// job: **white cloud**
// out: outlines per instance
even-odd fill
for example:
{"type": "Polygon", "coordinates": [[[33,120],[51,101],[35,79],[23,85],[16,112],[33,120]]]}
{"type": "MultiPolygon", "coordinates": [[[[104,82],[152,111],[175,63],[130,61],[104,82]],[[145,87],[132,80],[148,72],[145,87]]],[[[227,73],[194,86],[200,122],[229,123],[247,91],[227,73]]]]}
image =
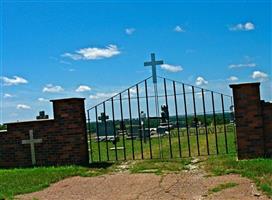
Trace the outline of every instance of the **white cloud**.
{"type": "Polygon", "coordinates": [[[70,58],[74,60],[93,60],[98,59],[109,58],[113,56],[115,56],[121,53],[116,45],[113,45],[111,44],[105,48],[89,47],[91,48],[84,48],[76,51],[76,53],[65,53],[61,56],[70,58]]]}
{"type": "MultiPolygon", "coordinates": [[[[197,98],[202,99],[202,92],[198,92],[196,93],[195,93],[197,98]]],[[[208,92],[204,91],[203,94],[205,98],[205,94],[206,96],[208,92]]]]}
{"type": "Polygon", "coordinates": [[[116,95],[118,93],[98,93],[94,95],[90,95],[89,98],[92,99],[98,99],[105,98],[109,98],[116,95]]]}
{"type": "Polygon", "coordinates": [[[13,95],[6,93],[4,94],[4,98],[10,98],[15,97],[13,95]]]}
{"type": "Polygon", "coordinates": [[[131,94],[136,94],[137,93],[137,89],[135,88],[131,88],[129,89],[131,94]]]}
{"type": "Polygon", "coordinates": [[[9,86],[14,85],[25,84],[29,82],[25,79],[21,77],[17,76],[13,76],[13,78],[3,77],[0,78],[3,80],[4,84],[5,85],[9,86]]]}
{"type": "Polygon", "coordinates": [[[79,60],[83,59],[83,56],[78,54],[66,53],[65,53],[61,56],[71,58],[73,60],[79,60]]]}
{"type": "Polygon", "coordinates": [[[71,63],[63,60],[60,60],[59,63],[67,65],[71,65],[71,63]]]}
{"type": "Polygon", "coordinates": [[[192,86],[186,86],[185,89],[187,92],[192,92],[192,86]]]}
{"type": "Polygon", "coordinates": [[[175,32],[185,32],[185,30],[180,26],[176,26],[174,29],[175,32]]]}
{"type": "Polygon", "coordinates": [[[199,86],[208,84],[208,81],[207,81],[202,77],[199,76],[199,78],[198,76],[195,82],[196,85],[199,86]]]}
{"type": "Polygon", "coordinates": [[[250,67],[255,67],[258,65],[255,63],[246,63],[244,64],[231,64],[230,63],[229,68],[235,68],[250,67]]]}
{"type": "Polygon", "coordinates": [[[251,22],[247,22],[244,24],[240,23],[236,25],[229,27],[229,30],[232,31],[251,31],[255,29],[255,25],[251,22]]]}
{"type": "Polygon", "coordinates": [[[254,30],[255,29],[255,25],[253,23],[249,22],[247,22],[244,26],[245,30],[250,31],[250,30],[254,30]]]}
{"type": "Polygon", "coordinates": [[[43,102],[49,102],[49,99],[42,98],[38,98],[38,101],[43,102]]]}
{"type": "Polygon", "coordinates": [[[175,65],[177,66],[168,64],[162,64],[161,67],[163,69],[170,72],[179,72],[183,70],[183,68],[179,65],[175,65]]]}
{"type": "Polygon", "coordinates": [[[76,90],[76,92],[84,92],[89,91],[92,89],[88,86],[86,85],[80,85],[76,90]]]}
{"type": "Polygon", "coordinates": [[[231,76],[227,79],[230,81],[238,81],[239,80],[238,77],[235,76],[231,76]]]}
{"type": "Polygon", "coordinates": [[[27,105],[23,104],[19,104],[15,107],[18,109],[25,109],[23,110],[31,109],[31,107],[27,105]]]}
{"type": "Polygon", "coordinates": [[[43,89],[43,92],[58,93],[64,91],[64,89],[60,86],[55,86],[51,84],[47,84],[43,89]]]}
{"type": "Polygon", "coordinates": [[[265,73],[260,71],[254,71],[252,74],[252,78],[255,79],[264,80],[268,78],[268,74],[265,73]]]}
{"type": "Polygon", "coordinates": [[[137,30],[134,28],[128,28],[126,29],[125,30],[125,31],[127,35],[131,35],[137,30]]]}

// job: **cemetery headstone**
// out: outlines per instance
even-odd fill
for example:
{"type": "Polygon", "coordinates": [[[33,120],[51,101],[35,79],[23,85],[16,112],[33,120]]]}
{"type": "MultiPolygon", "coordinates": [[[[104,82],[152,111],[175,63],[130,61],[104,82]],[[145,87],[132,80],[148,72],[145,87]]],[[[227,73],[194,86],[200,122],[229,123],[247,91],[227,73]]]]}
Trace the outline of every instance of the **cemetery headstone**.
{"type": "Polygon", "coordinates": [[[38,116],[36,116],[36,118],[37,120],[42,119],[47,119],[50,117],[47,115],[45,115],[45,111],[40,111],[38,116]]]}
{"type": "Polygon", "coordinates": [[[164,105],[162,105],[161,108],[161,124],[163,124],[167,123],[167,121],[169,117],[169,115],[168,106],[164,105]]]}

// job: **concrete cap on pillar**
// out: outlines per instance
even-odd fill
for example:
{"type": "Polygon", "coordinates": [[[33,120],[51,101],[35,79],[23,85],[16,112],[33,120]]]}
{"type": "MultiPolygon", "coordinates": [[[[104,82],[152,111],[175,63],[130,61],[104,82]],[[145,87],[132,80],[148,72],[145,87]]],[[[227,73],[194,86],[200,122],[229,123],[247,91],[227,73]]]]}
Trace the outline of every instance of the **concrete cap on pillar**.
{"type": "Polygon", "coordinates": [[[244,86],[260,86],[260,82],[255,82],[251,83],[244,83],[234,84],[228,85],[231,87],[229,88],[234,88],[244,86]]]}
{"type": "Polygon", "coordinates": [[[85,100],[85,98],[66,98],[62,99],[58,99],[50,100],[50,102],[63,101],[76,100],[85,100]]]}

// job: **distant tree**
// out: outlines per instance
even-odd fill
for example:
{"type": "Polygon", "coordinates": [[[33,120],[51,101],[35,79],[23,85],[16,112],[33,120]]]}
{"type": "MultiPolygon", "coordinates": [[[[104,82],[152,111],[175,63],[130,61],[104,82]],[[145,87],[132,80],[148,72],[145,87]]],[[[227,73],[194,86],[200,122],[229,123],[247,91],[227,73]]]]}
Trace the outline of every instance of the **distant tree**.
{"type": "Polygon", "coordinates": [[[0,124],[0,130],[6,130],[7,128],[7,126],[3,124],[0,124]]]}

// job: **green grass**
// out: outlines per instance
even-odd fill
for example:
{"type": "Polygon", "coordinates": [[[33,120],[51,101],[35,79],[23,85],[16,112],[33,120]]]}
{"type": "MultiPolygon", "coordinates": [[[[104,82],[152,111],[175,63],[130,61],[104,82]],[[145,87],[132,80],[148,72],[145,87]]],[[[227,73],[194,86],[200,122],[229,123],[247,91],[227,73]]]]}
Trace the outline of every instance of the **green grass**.
{"type": "Polygon", "coordinates": [[[259,159],[243,160],[237,161],[236,156],[230,155],[226,155],[224,156],[210,157],[204,162],[204,166],[206,170],[211,172],[215,175],[220,175],[234,173],[241,174],[241,175],[250,179],[254,181],[259,189],[260,189],[266,194],[271,197],[272,197],[272,159],[259,159]]]}
{"type": "Polygon", "coordinates": [[[138,161],[130,167],[130,172],[135,173],[154,173],[158,175],[160,175],[164,173],[173,172],[179,172],[182,170],[186,169],[186,165],[190,163],[190,159],[174,159],[170,160],[150,160],[138,161]]]}
{"type": "MultiPolygon", "coordinates": [[[[172,154],[173,158],[179,158],[179,140],[180,138],[181,153],[183,158],[189,157],[189,147],[191,152],[191,156],[198,156],[197,139],[196,134],[191,134],[189,137],[190,147],[188,144],[188,137],[184,128],[180,130],[180,137],[178,137],[178,133],[177,129],[171,130],[171,142],[172,154]]],[[[217,133],[217,141],[219,154],[226,154],[226,145],[229,153],[236,153],[235,142],[235,135],[233,131],[229,129],[226,134],[227,140],[227,146],[225,143],[225,136],[223,132],[223,126],[218,126],[217,129],[221,131],[217,133]]],[[[141,154],[141,140],[137,139],[133,141],[133,147],[131,140],[125,140],[125,144],[123,144],[122,136],[120,136],[120,140],[116,146],[121,147],[125,145],[126,149],[126,160],[133,160],[132,152],[134,146],[134,153],[135,159],[142,159],[141,154]]],[[[143,148],[143,155],[144,159],[150,159],[151,157],[150,150],[152,153],[152,158],[160,158],[159,143],[159,138],[151,138],[151,150],[150,147],[149,140],[147,140],[145,144],[142,140],[143,148]]],[[[95,142],[92,137],[92,157],[93,161],[99,161],[99,149],[98,145],[100,145],[100,153],[102,161],[107,161],[107,149],[105,141],[101,142],[95,142]]],[[[170,159],[170,148],[169,135],[164,135],[166,136],[161,137],[162,149],[162,154],[164,159],[170,159]]],[[[205,134],[199,134],[199,147],[200,155],[203,156],[208,155],[208,152],[205,134]]],[[[216,149],[216,143],[215,134],[208,134],[208,146],[210,155],[214,155],[217,154],[216,149]]],[[[109,149],[115,147],[110,141],[108,143],[109,160],[114,161],[115,159],[115,151],[109,149]]],[[[124,160],[124,150],[118,150],[117,153],[118,160],[124,160]]],[[[193,131],[196,129],[192,128],[189,130],[193,131]]],[[[213,129],[213,127],[208,127],[209,129],[213,129]]],[[[233,125],[229,125],[230,127],[233,125]]]]}
{"type": "Polygon", "coordinates": [[[236,186],[239,184],[232,182],[228,182],[230,183],[226,183],[220,184],[217,186],[211,189],[209,189],[209,193],[214,193],[219,192],[225,189],[231,188],[236,186]]]}
{"type": "Polygon", "coordinates": [[[35,168],[15,169],[0,169],[0,199],[12,199],[15,195],[34,192],[34,191],[38,191],[49,186],[51,184],[61,180],[68,177],[75,176],[95,176],[100,175],[106,173],[115,167],[110,164],[103,164],[98,165],[94,165],[89,168],[75,166],[57,167],[39,167],[35,168]]]}

